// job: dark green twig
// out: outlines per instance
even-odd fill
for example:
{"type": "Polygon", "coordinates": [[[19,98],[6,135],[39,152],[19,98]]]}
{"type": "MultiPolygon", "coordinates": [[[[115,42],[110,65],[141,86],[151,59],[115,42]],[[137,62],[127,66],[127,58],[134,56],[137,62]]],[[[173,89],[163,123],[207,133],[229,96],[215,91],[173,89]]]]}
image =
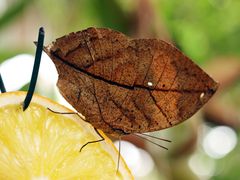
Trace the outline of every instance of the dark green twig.
{"type": "Polygon", "coordinates": [[[3,80],[2,81],[1,72],[0,74],[0,89],[2,93],[5,93],[6,91],[3,80]]]}
{"type": "Polygon", "coordinates": [[[23,110],[25,111],[28,107],[31,101],[35,88],[37,80],[39,69],[41,58],[43,48],[44,36],[44,30],[42,26],[39,30],[38,39],[37,47],[36,51],[34,64],[32,74],[30,83],[26,98],[25,99],[23,103],[23,110]]]}

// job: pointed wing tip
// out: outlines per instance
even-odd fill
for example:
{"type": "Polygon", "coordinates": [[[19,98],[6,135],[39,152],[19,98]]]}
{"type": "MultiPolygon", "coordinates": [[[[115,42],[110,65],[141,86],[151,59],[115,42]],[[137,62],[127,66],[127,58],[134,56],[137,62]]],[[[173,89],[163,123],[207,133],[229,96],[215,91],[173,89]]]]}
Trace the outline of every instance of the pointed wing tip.
{"type": "Polygon", "coordinates": [[[219,83],[214,81],[214,85],[212,86],[210,86],[212,87],[208,89],[208,94],[213,94],[211,95],[215,94],[215,93],[218,89],[220,85],[219,83]]]}
{"type": "Polygon", "coordinates": [[[219,83],[218,83],[214,81],[213,85],[209,86],[205,91],[206,92],[202,92],[199,97],[201,104],[201,106],[208,102],[213,96],[215,94],[219,87],[219,83]]]}

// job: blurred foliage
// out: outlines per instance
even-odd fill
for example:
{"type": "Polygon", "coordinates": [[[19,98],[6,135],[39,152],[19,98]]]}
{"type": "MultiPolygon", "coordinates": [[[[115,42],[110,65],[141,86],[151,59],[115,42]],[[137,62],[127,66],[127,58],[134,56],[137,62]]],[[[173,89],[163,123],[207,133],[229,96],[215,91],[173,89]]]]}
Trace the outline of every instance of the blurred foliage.
{"type": "Polygon", "coordinates": [[[6,10],[6,11],[0,18],[0,30],[9,23],[14,20],[16,20],[16,19],[21,13],[22,12],[26,9],[29,4],[30,4],[31,0],[20,0],[18,1],[6,10]]]}
{"type": "MultiPolygon", "coordinates": [[[[8,26],[10,23],[16,21],[21,14],[27,9],[28,5],[29,5],[34,1],[30,0],[20,0],[15,3],[14,3],[10,6],[9,7],[0,17],[0,32],[1,34],[1,30],[8,26]]],[[[3,49],[5,50],[0,49],[0,63],[4,60],[8,58],[13,57],[14,55],[22,53],[22,50],[13,49],[9,48],[3,49]]],[[[1,2],[0,4],[1,6],[1,2]]]]}
{"type": "Polygon", "coordinates": [[[197,1],[189,0],[178,1],[160,0],[157,6],[160,13],[164,18],[169,30],[171,33],[174,40],[181,49],[185,52],[191,57],[199,62],[208,60],[211,57],[230,54],[231,55],[233,54],[240,55],[239,46],[240,48],[240,22],[239,24],[240,14],[238,10],[240,7],[240,1],[236,0],[201,0],[197,1]]]}
{"type": "MultiPolygon", "coordinates": [[[[240,55],[239,46],[240,48],[240,22],[239,24],[240,14],[238,10],[240,7],[240,2],[237,0],[202,0],[198,1],[188,0],[177,1],[161,0],[151,0],[156,16],[160,16],[163,20],[167,28],[171,35],[172,39],[177,45],[182,50],[200,64],[213,57],[223,55],[240,55]]],[[[135,14],[137,7],[137,1],[125,0],[82,0],[78,1],[54,0],[50,1],[46,0],[35,1],[27,0],[20,0],[10,4],[10,6],[0,18],[0,31],[5,27],[16,21],[24,15],[23,11],[29,10],[29,15],[32,14],[38,18],[37,22],[33,22],[33,27],[41,24],[51,28],[56,37],[72,31],[77,31],[90,26],[97,26],[113,28],[128,34],[133,31],[136,19],[135,14]]]]}
{"type": "MultiPolygon", "coordinates": [[[[220,56],[232,56],[239,60],[240,52],[240,15],[239,11],[240,7],[240,0],[200,0],[196,1],[192,0],[86,0],[40,0],[36,1],[32,0],[0,0],[0,7],[3,2],[6,4],[6,9],[0,8],[3,12],[0,13],[0,63],[6,59],[20,53],[34,53],[34,46],[32,42],[36,39],[36,34],[37,30],[40,26],[44,26],[46,30],[46,44],[58,37],[73,31],[77,31],[91,26],[100,27],[107,27],[115,29],[134,37],[145,34],[171,40],[180,49],[198,64],[207,68],[209,61],[220,56]]],[[[224,158],[216,160],[209,157],[203,152],[201,143],[199,145],[199,133],[204,123],[203,119],[199,115],[192,120],[166,131],[168,131],[168,135],[174,140],[169,152],[165,154],[159,148],[154,154],[152,145],[149,150],[155,159],[159,171],[161,175],[162,179],[198,179],[196,175],[191,171],[188,165],[189,158],[194,154],[200,153],[200,155],[203,159],[207,156],[206,163],[210,160],[215,162],[215,171],[211,179],[221,180],[230,179],[230,180],[239,179],[240,175],[238,168],[240,160],[240,148],[239,142],[235,149],[224,158]]],[[[240,86],[239,80],[228,89],[222,90],[219,95],[220,103],[225,105],[226,109],[230,106],[233,106],[239,110],[240,104],[239,98],[240,86]]],[[[26,90],[29,85],[25,85],[23,89],[26,90]]],[[[236,128],[239,137],[240,135],[239,129],[236,128]]],[[[218,66],[218,61],[216,60],[215,66],[218,66]]]]}
{"type": "MultiPolygon", "coordinates": [[[[225,158],[217,160],[216,163],[216,170],[215,175],[211,178],[214,180],[235,180],[239,179],[239,169],[238,165],[240,161],[239,151],[240,147],[240,146],[239,142],[238,145],[234,148],[236,149],[225,157],[225,158]]],[[[240,132],[238,135],[238,140],[240,137],[240,132]]]]}

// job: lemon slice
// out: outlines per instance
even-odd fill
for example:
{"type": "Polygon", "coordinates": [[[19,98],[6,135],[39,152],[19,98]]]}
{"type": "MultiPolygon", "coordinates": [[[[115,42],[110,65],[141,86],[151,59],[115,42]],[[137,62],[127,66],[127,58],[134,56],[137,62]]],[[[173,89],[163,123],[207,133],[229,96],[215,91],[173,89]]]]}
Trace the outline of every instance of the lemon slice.
{"type": "Polygon", "coordinates": [[[48,99],[40,96],[34,95],[30,105],[26,111],[22,111],[22,102],[26,96],[26,92],[9,92],[0,94],[0,179],[48,180],[61,179],[67,180],[70,179],[92,179],[97,180],[101,179],[105,180],[110,179],[133,179],[131,174],[123,159],[120,158],[119,170],[116,172],[118,153],[111,141],[100,131],[105,140],[100,143],[93,143],[86,146],[79,152],[80,148],[87,142],[100,139],[92,126],[84,121],[78,116],[73,114],[69,115],[58,114],[50,111],[46,108],[60,112],[72,112],[71,110],[48,99]]]}

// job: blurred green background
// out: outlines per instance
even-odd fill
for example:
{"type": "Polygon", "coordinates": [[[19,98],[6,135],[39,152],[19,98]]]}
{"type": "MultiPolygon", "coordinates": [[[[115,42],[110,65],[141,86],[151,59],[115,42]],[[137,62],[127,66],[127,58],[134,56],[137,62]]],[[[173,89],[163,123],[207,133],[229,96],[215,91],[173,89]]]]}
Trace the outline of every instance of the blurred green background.
{"type": "MultiPolygon", "coordinates": [[[[1,73],[9,91],[27,88],[30,75],[35,48],[33,42],[37,37],[38,27],[43,26],[46,32],[45,44],[49,44],[57,38],[74,31],[78,31],[92,26],[97,27],[108,27],[122,32],[133,38],[159,38],[174,44],[215,79],[220,83],[220,89],[211,101],[198,113],[190,119],[180,125],[153,134],[158,137],[162,137],[172,140],[171,144],[161,143],[168,147],[168,151],[131,136],[125,139],[136,145],[139,156],[135,156],[136,152],[126,145],[124,152],[127,161],[130,165],[136,178],[152,180],[165,179],[189,180],[200,179],[233,180],[240,179],[240,146],[239,142],[240,130],[240,33],[240,0],[234,0],[141,0],[33,0],[0,0],[0,53],[1,73]],[[129,156],[135,159],[129,160],[129,156]]],[[[46,60],[43,63],[38,82],[37,91],[38,93],[63,102],[57,92],[55,84],[56,74],[50,74],[56,70],[52,65],[49,71],[48,64],[50,60],[43,56],[46,60]],[[54,76],[50,82],[51,76],[54,76]]]]}

